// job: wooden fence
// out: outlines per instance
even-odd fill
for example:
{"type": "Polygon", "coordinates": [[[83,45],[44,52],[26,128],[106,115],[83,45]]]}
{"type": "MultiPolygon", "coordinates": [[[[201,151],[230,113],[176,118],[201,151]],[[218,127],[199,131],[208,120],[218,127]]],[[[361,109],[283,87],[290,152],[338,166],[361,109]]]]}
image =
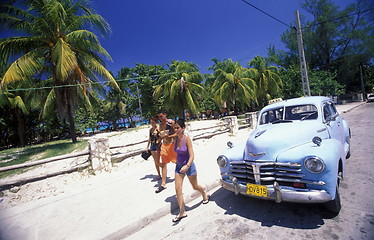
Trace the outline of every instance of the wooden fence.
{"type": "MultiPolygon", "coordinates": [[[[12,170],[25,168],[58,161],[66,160],[83,156],[87,158],[87,160],[80,163],[73,167],[59,171],[42,175],[21,178],[13,180],[0,181],[0,189],[6,189],[14,186],[55,176],[62,174],[69,173],[91,167],[95,173],[105,170],[106,171],[111,171],[112,163],[121,161],[127,158],[138,155],[145,149],[141,148],[128,152],[120,152],[122,151],[114,152],[118,149],[121,150],[129,147],[146,143],[149,139],[129,144],[114,146],[109,146],[108,142],[108,138],[99,138],[88,141],[89,149],[82,151],[65,155],[58,156],[31,162],[4,167],[0,167],[0,172],[3,172],[12,170]],[[103,164],[105,161],[108,163],[103,164]]],[[[241,128],[254,127],[254,119],[252,115],[248,115],[246,114],[244,119],[238,120],[236,116],[225,117],[222,124],[198,129],[191,129],[187,122],[187,131],[194,141],[196,140],[210,138],[217,135],[229,132],[229,133],[234,134],[241,128]],[[201,134],[192,135],[193,132],[200,132],[205,130],[212,130],[214,131],[199,133],[201,134]]]]}

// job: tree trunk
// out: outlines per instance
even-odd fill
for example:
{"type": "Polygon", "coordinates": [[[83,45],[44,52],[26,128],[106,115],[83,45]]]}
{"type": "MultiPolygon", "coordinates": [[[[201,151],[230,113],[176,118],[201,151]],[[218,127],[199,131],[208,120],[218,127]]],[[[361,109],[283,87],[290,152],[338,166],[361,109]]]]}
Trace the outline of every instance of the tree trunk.
{"type": "Polygon", "coordinates": [[[21,147],[24,147],[25,145],[25,122],[22,116],[21,109],[16,109],[15,112],[16,112],[17,122],[17,127],[19,142],[21,147]]]}
{"type": "Polygon", "coordinates": [[[75,128],[75,123],[73,109],[71,107],[70,101],[68,101],[68,109],[69,121],[70,135],[73,143],[76,143],[77,142],[77,138],[75,128]]]}

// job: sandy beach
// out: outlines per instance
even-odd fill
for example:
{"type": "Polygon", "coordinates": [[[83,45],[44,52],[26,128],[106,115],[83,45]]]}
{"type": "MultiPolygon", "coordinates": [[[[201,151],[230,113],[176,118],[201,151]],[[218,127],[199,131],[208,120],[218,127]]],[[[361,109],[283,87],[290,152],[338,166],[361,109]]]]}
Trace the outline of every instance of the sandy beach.
{"type": "MultiPolygon", "coordinates": [[[[125,159],[125,160],[114,164],[112,172],[108,173],[104,172],[94,176],[87,168],[81,171],[77,171],[72,173],[60,175],[14,187],[10,189],[0,192],[0,209],[6,209],[36,200],[59,195],[69,191],[73,188],[80,189],[91,187],[100,182],[104,178],[110,178],[110,175],[120,171],[125,171],[129,165],[145,162],[153,161],[153,159],[145,160],[139,155],[125,159]]],[[[96,138],[109,137],[109,146],[118,146],[142,141],[148,138],[149,125],[145,125],[137,128],[120,131],[101,133],[81,138],[88,140],[91,138],[96,138]]],[[[32,176],[38,176],[43,174],[70,168],[78,165],[88,160],[86,156],[44,164],[16,176],[10,176],[0,180],[0,182],[32,176]]],[[[214,128],[197,131],[193,131],[202,128],[215,127],[223,121],[215,120],[204,120],[202,121],[193,121],[189,122],[191,131],[189,134],[195,136],[216,131],[218,128],[214,128]]],[[[125,148],[119,148],[113,149],[112,153],[121,152],[127,152],[145,148],[147,143],[144,143],[125,148]]],[[[194,142],[194,146],[204,147],[208,142],[204,140],[199,140],[194,142]]]]}

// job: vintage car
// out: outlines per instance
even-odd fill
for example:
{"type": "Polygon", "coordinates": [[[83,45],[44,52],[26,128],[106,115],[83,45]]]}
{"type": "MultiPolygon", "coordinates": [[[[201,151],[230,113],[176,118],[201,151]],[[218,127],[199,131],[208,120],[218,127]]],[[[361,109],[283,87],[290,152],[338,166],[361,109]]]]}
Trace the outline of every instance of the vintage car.
{"type": "Polygon", "coordinates": [[[367,102],[373,102],[374,100],[374,93],[369,93],[367,97],[367,102]]]}
{"type": "Polygon", "coordinates": [[[246,142],[234,146],[231,142],[227,143],[230,148],[216,158],[220,168],[221,176],[221,183],[224,188],[239,194],[279,202],[314,203],[323,203],[330,212],[338,214],[341,208],[341,203],[339,193],[339,184],[344,175],[345,161],[350,157],[350,130],[349,125],[339,114],[331,98],[312,96],[292,99],[274,103],[263,108],[259,113],[256,127],[246,142]]]}

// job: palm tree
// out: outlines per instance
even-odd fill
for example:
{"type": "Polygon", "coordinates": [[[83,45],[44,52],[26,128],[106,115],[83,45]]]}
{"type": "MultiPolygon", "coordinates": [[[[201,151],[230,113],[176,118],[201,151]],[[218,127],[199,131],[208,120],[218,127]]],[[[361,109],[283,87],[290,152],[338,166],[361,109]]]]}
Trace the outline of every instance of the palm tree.
{"type": "Polygon", "coordinates": [[[257,86],[257,97],[260,107],[267,105],[268,101],[281,91],[282,80],[278,74],[277,67],[273,66],[269,66],[265,59],[261,56],[257,56],[248,63],[248,67],[254,68],[254,71],[251,71],[253,80],[255,79],[257,86]]]}
{"type": "Polygon", "coordinates": [[[123,117],[127,110],[127,106],[132,96],[128,93],[129,89],[129,80],[128,75],[130,70],[130,69],[126,68],[122,68],[121,71],[122,73],[126,69],[128,73],[120,75],[120,79],[118,79],[118,85],[121,90],[119,92],[116,88],[110,87],[107,92],[104,102],[103,110],[105,113],[105,120],[111,123],[111,124],[116,131],[118,127],[118,121],[123,117]]]}
{"type": "Polygon", "coordinates": [[[0,93],[0,107],[8,106],[13,112],[17,120],[17,130],[19,141],[20,146],[23,147],[25,146],[25,140],[24,136],[25,132],[25,125],[24,116],[28,115],[29,114],[29,110],[27,108],[23,98],[21,96],[11,93],[7,92],[9,93],[0,93]]]}
{"type": "Polygon", "coordinates": [[[252,102],[256,102],[256,82],[251,78],[253,69],[247,69],[241,66],[238,62],[234,62],[230,59],[220,62],[216,62],[213,66],[214,72],[213,74],[215,79],[211,89],[214,99],[218,105],[222,106],[227,103],[227,108],[230,109],[230,106],[234,108],[235,113],[238,113],[238,106],[240,105],[242,108],[246,106],[251,107],[252,102]]]}
{"type": "Polygon", "coordinates": [[[110,32],[110,27],[104,19],[90,8],[89,1],[57,0],[35,0],[33,1],[24,1],[26,7],[20,8],[11,5],[1,4],[0,9],[2,13],[0,20],[6,29],[24,34],[24,36],[4,38],[0,42],[0,58],[7,59],[17,58],[10,66],[4,75],[1,83],[4,88],[10,83],[29,79],[37,74],[41,74],[45,79],[50,76],[53,81],[53,92],[50,93],[50,97],[56,100],[58,115],[62,122],[68,121],[72,141],[76,143],[76,137],[74,119],[78,99],[88,99],[85,95],[97,86],[98,76],[108,79],[113,86],[117,86],[115,80],[105,67],[100,55],[110,59],[110,55],[101,45],[95,33],[85,29],[89,27],[105,35],[110,32]]]}
{"type": "MultiPolygon", "coordinates": [[[[21,147],[25,147],[25,128],[26,130],[25,121],[25,117],[29,114],[31,109],[37,105],[33,105],[33,97],[34,95],[21,90],[16,89],[26,89],[32,87],[34,83],[31,81],[24,81],[22,82],[13,83],[9,86],[11,89],[11,91],[4,91],[0,86],[0,108],[6,108],[11,109],[9,113],[15,117],[17,128],[16,134],[18,135],[18,143],[21,147]]],[[[0,68],[0,82],[4,73],[9,66],[9,64],[3,60],[0,68]]]]}
{"type": "Polygon", "coordinates": [[[154,95],[157,100],[163,95],[165,98],[165,105],[171,109],[185,117],[184,114],[185,110],[187,110],[194,114],[198,113],[200,106],[199,102],[203,93],[204,93],[204,89],[201,85],[204,78],[202,74],[200,73],[196,64],[191,63],[183,61],[177,61],[173,60],[169,66],[170,74],[165,74],[160,77],[161,84],[155,88],[154,95]]]}

